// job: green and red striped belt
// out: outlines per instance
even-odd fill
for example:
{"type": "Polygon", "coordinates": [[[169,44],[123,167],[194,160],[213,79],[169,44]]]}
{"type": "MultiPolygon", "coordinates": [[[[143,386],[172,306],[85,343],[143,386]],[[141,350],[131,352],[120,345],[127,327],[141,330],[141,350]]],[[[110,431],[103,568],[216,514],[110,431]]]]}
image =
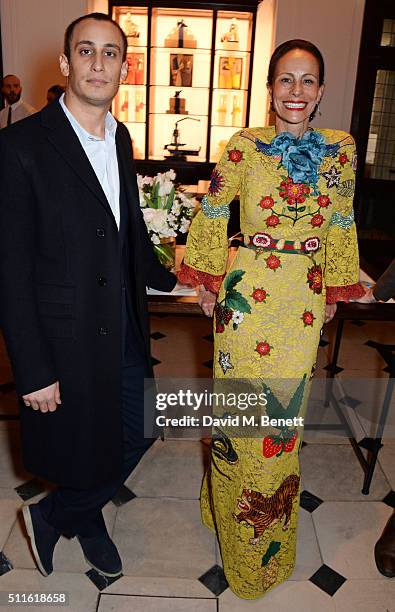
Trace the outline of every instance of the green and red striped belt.
{"type": "Polygon", "coordinates": [[[243,246],[259,252],[260,251],[275,250],[282,253],[299,254],[308,254],[317,252],[321,247],[321,240],[316,236],[307,238],[305,241],[278,239],[273,238],[269,233],[258,232],[251,236],[245,236],[243,246]]]}

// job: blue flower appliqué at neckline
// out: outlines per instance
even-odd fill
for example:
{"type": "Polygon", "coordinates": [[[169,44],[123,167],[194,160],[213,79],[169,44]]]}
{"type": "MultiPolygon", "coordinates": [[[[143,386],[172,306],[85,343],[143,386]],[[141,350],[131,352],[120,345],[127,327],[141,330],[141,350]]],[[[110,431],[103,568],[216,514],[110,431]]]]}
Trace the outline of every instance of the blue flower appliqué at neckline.
{"type": "Polygon", "coordinates": [[[269,155],[281,157],[280,164],[287,172],[295,183],[299,183],[310,184],[314,186],[314,191],[317,191],[318,172],[319,168],[323,161],[324,157],[333,157],[337,154],[339,147],[338,143],[331,145],[327,145],[323,136],[319,132],[313,131],[308,131],[299,139],[288,132],[283,132],[274,137],[272,141],[267,144],[256,138],[257,151],[269,155]]]}

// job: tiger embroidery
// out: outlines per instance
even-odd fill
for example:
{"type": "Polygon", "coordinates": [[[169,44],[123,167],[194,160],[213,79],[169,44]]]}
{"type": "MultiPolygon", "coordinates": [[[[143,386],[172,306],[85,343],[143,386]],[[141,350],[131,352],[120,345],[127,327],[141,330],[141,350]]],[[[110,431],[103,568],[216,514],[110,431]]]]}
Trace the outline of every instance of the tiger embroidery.
{"type": "Polygon", "coordinates": [[[250,538],[250,543],[254,545],[258,543],[264,531],[270,527],[274,521],[281,520],[285,514],[285,519],[283,527],[284,531],[288,529],[291,516],[293,501],[297,494],[299,487],[300,477],[296,475],[289,475],[282,483],[272,496],[266,496],[259,492],[248,489],[243,489],[241,499],[238,499],[237,504],[241,512],[233,515],[235,519],[238,523],[245,522],[254,527],[254,538],[250,538]]]}

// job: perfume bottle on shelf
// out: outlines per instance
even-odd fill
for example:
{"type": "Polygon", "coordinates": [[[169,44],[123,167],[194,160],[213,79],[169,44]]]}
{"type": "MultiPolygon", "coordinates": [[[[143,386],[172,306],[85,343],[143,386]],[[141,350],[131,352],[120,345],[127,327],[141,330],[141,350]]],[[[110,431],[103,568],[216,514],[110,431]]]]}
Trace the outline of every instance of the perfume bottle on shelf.
{"type": "Polygon", "coordinates": [[[127,122],[129,119],[129,92],[126,90],[122,92],[121,91],[120,96],[119,120],[119,121],[123,122],[127,122]]]}
{"type": "Polygon", "coordinates": [[[220,95],[219,102],[219,106],[217,110],[218,116],[218,125],[221,126],[225,126],[226,124],[227,107],[228,103],[227,95],[223,94],[224,95],[220,95]]]}
{"type": "Polygon", "coordinates": [[[240,100],[238,95],[234,95],[233,97],[232,118],[232,126],[237,127],[241,126],[241,115],[240,100]]]}
{"type": "Polygon", "coordinates": [[[136,90],[135,95],[135,121],[138,122],[144,122],[145,118],[144,107],[144,94],[143,90],[136,90]]]}

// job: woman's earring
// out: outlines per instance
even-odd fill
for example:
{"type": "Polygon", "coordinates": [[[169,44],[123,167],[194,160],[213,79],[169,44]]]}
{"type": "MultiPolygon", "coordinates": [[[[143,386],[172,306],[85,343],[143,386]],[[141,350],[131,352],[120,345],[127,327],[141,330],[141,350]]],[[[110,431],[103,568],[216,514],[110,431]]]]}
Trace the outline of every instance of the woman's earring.
{"type": "Polygon", "coordinates": [[[319,101],[317,104],[317,111],[320,116],[322,116],[322,113],[319,106],[319,101]]]}

